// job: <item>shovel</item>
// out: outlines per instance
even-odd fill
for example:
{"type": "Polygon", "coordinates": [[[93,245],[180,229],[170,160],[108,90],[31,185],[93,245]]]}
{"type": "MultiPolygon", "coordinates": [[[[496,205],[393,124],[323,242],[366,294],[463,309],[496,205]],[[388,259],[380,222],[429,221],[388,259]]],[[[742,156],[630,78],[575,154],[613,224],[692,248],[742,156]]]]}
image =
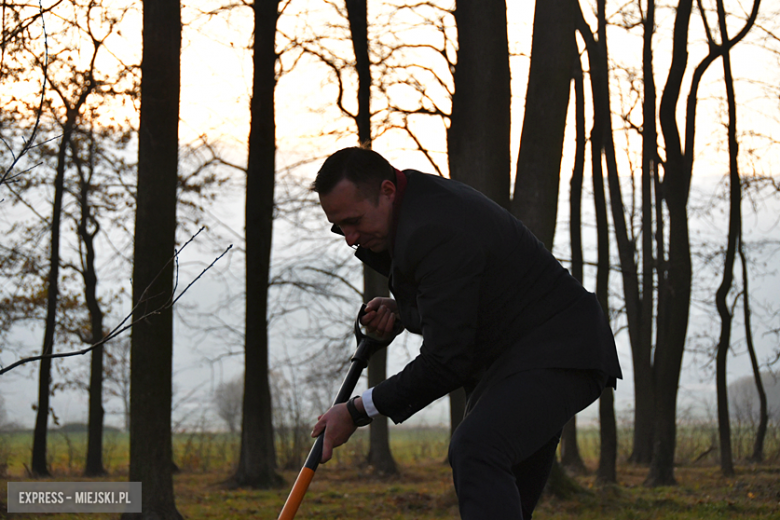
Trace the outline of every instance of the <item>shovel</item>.
{"type": "MultiPolygon", "coordinates": [[[[363,370],[367,367],[370,359],[373,354],[385,347],[394,339],[395,333],[383,340],[362,332],[360,320],[365,313],[365,304],[362,305],[354,326],[357,348],[351,359],[351,365],[335,399],[333,405],[345,403],[351,396],[363,370]]],[[[317,438],[307,457],[306,461],[297,478],[277,520],[292,520],[296,514],[322,457],[324,431],[317,438]]],[[[396,335],[401,328],[400,320],[396,320],[396,335]]]]}

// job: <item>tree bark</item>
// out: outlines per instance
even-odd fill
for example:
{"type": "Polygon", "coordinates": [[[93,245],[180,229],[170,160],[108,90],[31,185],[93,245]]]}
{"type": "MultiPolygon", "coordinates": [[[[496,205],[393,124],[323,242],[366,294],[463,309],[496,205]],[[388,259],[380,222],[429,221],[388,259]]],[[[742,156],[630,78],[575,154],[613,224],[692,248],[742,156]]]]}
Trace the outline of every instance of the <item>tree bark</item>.
{"type": "Polygon", "coordinates": [[[642,166],[641,188],[642,208],[641,240],[642,262],[641,296],[640,315],[638,321],[637,344],[632,344],[632,357],[635,391],[633,448],[630,461],[640,464],[650,464],[652,455],[654,421],[653,416],[653,407],[654,395],[652,364],[653,309],[655,289],[654,285],[655,259],[653,255],[653,191],[654,181],[657,177],[658,152],[656,118],[656,91],[653,70],[653,54],[652,39],[655,28],[655,0],[648,0],[643,26],[643,80],[644,96],[643,103],[642,166]]]}
{"type": "MultiPolygon", "coordinates": [[[[58,287],[60,252],[60,229],[66,160],[66,152],[71,138],[77,112],[69,110],[58,152],[56,173],[54,183],[54,198],[51,223],[51,233],[48,282],[47,293],[47,308],[42,355],[48,355],[53,353],[58,295],[58,287]]],[[[51,358],[43,358],[40,364],[37,411],[33,439],[31,470],[34,476],[43,477],[51,476],[47,465],[47,434],[48,424],[51,371],[51,358]]]]}
{"type": "MultiPolygon", "coordinates": [[[[84,291],[86,304],[89,312],[91,332],[89,342],[94,345],[104,338],[103,324],[103,313],[97,295],[98,278],[95,263],[95,249],[94,240],[99,230],[99,225],[93,216],[89,198],[92,188],[92,169],[84,173],[84,166],[78,159],[77,150],[73,147],[72,155],[79,174],[79,203],[81,211],[78,232],[83,248],[82,259],[82,277],[84,281],[84,291]]],[[[102,459],[104,410],[103,405],[103,344],[92,349],[90,367],[88,435],[86,460],[84,472],[85,476],[100,476],[106,474],[102,459]]],[[[90,155],[92,152],[92,135],[90,135],[90,155]]]]}
{"type": "Polygon", "coordinates": [[[759,424],[756,435],[753,452],[749,460],[756,462],[760,462],[764,460],[764,443],[768,425],[768,411],[767,396],[763,383],[753,341],[752,334],[748,273],[746,256],[744,253],[742,240],[740,239],[738,247],[741,263],[743,286],[743,309],[746,343],[749,354],[760,403],[759,414],[759,424]]]}
{"type": "Polygon", "coordinates": [[[253,86],[250,110],[251,117],[249,141],[246,194],[246,293],[245,336],[245,370],[241,444],[238,467],[230,483],[236,486],[267,489],[281,484],[282,478],[277,474],[268,361],[268,290],[272,240],[275,175],[275,118],[274,103],[276,51],[275,46],[276,25],[278,17],[278,0],[264,0],[253,3],[255,24],[253,56],[253,86]]]}
{"type": "MultiPolygon", "coordinates": [[[[576,146],[574,166],[570,186],[570,227],[571,265],[571,275],[583,284],[583,258],[581,230],[582,226],[581,218],[582,188],[584,173],[584,163],[586,140],[583,74],[580,59],[574,59],[572,75],[574,84],[576,104],[575,102],[576,146]]],[[[586,468],[579,451],[577,439],[576,415],[565,426],[562,433],[560,450],[561,458],[561,465],[568,470],[578,473],[586,473],[586,468]]]]}
{"type": "Polygon", "coordinates": [[[448,161],[451,178],[470,185],[504,207],[509,208],[510,168],[510,104],[511,100],[506,8],[505,2],[494,0],[487,2],[471,0],[460,0],[456,2],[455,18],[458,30],[458,44],[457,63],[454,73],[454,91],[452,102],[451,123],[447,133],[448,161]]]}
{"type": "MultiPolygon", "coordinates": [[[[384,475],[393,475],[399,473],[390,448],[389,439],[389,425],[387,417],[380,415],[374,419],[369,427],[369,451],[367,461],[377,474],[384,475]]],[[[389,295],[387,278],[379,274],[368,267],[364,265],[364,301],[366,302],[375,297],[389,295]]],[[[368,369],[368,386],[372,388],[387,378],[387,349],[382,349],[375,353],[369,362],[368,369]]]]}
{"type": "Polygon", "coordinates": [[[171,410],[172,392],[173,316],[171,302],[173,288],[176,220],[181,31],[180,3],[174,0],[144,0],[143,5],[143,48],[139,140],[137,206],[135,229],[133,281],[134,321],[149,315],[133,327],[131,348],[130,457],[129,480],[143,483],[142,514],[125,514],[122,518],[165,519],[182,519],[175,505],[172,476],[171,410]]]}
{"type": "MultiPolygon", "coordinates": [[[[641,342],[643,331],[652,330],[649,324],[642,322],[644,303],[640,294],[638,272],[635,256],[636,252],[634,242],[629,236],[628,226],[626,221],[613,138],[609,89],[609,75],[607,53],[605,1],[601,0],[598,3],[598,40],[595,39],[580,13],[578,19],[578,28],[586,43],[590,60],[594,105],[594,138],[599,140],[606,160],[611,210],[620,261],[625,305],[629,336],[634,363],[635,391],[635,400],[641,404],[636,407],[651,405],[653,400],[648,400],[644,394],[651,393],[650,365],[642,365],[643,349],[641,342]]],[[[652,288],[648,299],[652,302],[652,288]]],[[[641,408],[643,414],[648,408],[641,408]]],[[[609,451],[616,451],[615,447],[609,451]]]]}
{"type": "Polygon", "coordinates": [[[518,157],[514,196],[511,206],[512,213],[524,223],[548,249],[552,250],[556,222],[561,160],[571,77],[572,62],[576,55],[572,51],[575,46],[575,9],[577,4],[571,0],[538,0],[535,5],[534,25],[530,68],[520,149],[518,157]]]}
{"type": "Polygon", "coordinates": [[[688,27],[692,10],[692,0],[681,0],[676,13],[671,66],[661,102],[659,116],[666,146],[665,176],[661,188],[669,216],[669,233],[668,256],[665,260],[659,256],[659,300],[657,342],[654,361],[655,423],[653,456],[646,484],[653,486],[674,484],[674,461],[676,426],[676,403],[689,314],[692,272],[687,207],[693,166],[697,101],[698,90],[704,73],[712,62],[743,38],[755,22],[758,12],[759,2],[755,1],[748,21],[735,38],[724,42],[719,46],[710,46],[710,51],[697,66],[692,75],[690,90],[687,98],[685,120],[684,149],[681,140],[677,123],[677,106],[688,57],[687,50],[688,27]]]}
{"type": "MultiPolygon", "coordinates": [[[[78,119],[80,110],[87,98],[94,88],[94,83],[90,72],[86,78],[86,82],[81,87],[78,98],[71,103],[63,97],[62,100],[66,108],[66,118],[62,125],[63,131],[58,151],[54,184],[54,197],[51,223],[50,262],[47,291],[47,308],[42,355],[53,354],[55,336],[57,307],[59,294],[60,229],[63,200],[65,172],[67,164],[67,151],[71,144],[72,135],[78,119]]],[[[43,358],[40,364],[37,413],[33,436],[31,471],[35,476],[50,476],[47,464],[47,437],[51,373],[51,358],[43,358]]],[[[97,53],[97,46],[93,52],[97,53]]]]}
{"type": "MultiPolygon", "coordinates": [[[[594,108],[594,126],[591,133],[593,186],[595,210],[597,227],[597,247],[598,253],[596,283],[596,295],[605,315],[609,316],[609,306],[608,299],[610,262],[609,257],[609,230],[606,197],[603,178],[602,157],[606,142],[610,140],[609,126],[605,119],[609,114],[602,109],[594,108]]],[[[601,429],[601,453],[596,477],[602,482],[616,483],[616,432],[613,395],[609,387],[601,395],[599,406],[601,429]]],[[[596,96],[600,92],[594,92],[594,101],[596,96]]],[[[597,81],[593,80],[594,86],[597,81]]]]}
{"type": "MultiPolygon", "coordinates": [[[[721,471],[727,478],[735,474],[732,453],[726,366],[731,334],[732,316],[728,307],[727,298],[733,282],[733,272],[738,242],[741,238],[741,182],[738,167],[737,121],[736,102],[729,50],[726,47],[721,57],[724,70],[724,81],[727,95],[728,113],[728,130],[730,206],[727,244],[722,281],[716,293],[716,305],[721,321],[721,329],[716,358],[716,379],[721,471]]],[[[719,29],[724,47],[728,41],[728,34],[725,9],[722,0],[718,0],[717,5],[719,29]]]]}

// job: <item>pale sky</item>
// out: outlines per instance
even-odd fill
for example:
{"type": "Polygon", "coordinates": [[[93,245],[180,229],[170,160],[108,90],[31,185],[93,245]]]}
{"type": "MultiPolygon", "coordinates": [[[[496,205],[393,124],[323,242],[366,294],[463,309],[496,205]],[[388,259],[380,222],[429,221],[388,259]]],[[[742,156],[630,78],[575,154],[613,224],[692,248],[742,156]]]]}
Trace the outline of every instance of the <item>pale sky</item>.
{"type": "MultiPolygon", "coordinates": [[[[203,1],[188,5],[183,18],[188,23],[183,40],[180,138],[183,144],[192,142],[202,135],[219,142],[224,153],[237,163],[245,162],[252,57],[247,49],[251,34],[251,11],[247,8],[209,20],[195,15],[194,7],[210,3],[203,1]]],[[[333,103],[334,87],[324,66],[304,58],[294,70],[280,78],[277,88],[277,112],[278,164],[287,165],[308,157],[322,157],[341,146],[355,144],[355,137],[348,134],[342,138],[318,135],[322,128],[332,131],[351,128],[333,103]]],[[[767,105],[760,82],[777,85],[777,58],[746,44],[735,49],[734,72],[744,79],[738,83],[738,94],[746,107],[740,113],[740,129],[779,137],[776,98],[767,105]]],[[[179,396],[199,387],[202,403],[216,384],[241,372],[239,359],[234,357],[217,364],[203,363],[203,352],[216,353],[225,350],[220,337],[193,338],[186,335],[186,319],[178,319],[175,355],[175,384],[179,396]]],[[[716,61],[706,76],[701,104],[697,161],[694,176],[695,188],[709,194],[726,169],[723,153],[723,113],[716,100],[723,97],[718,81],[723,67],[716,61]]],[[[512,144],[513,162],[518,151],[531,40],[533,2],[509,2],[509,35],[512,52],[512,144]]],[[[29,427],[35,419],[30,407],[37,398],[37,373],[28,367],[0,378],[0,391],[11,419],[29,427]]],[[[243,264],[237,252],[213,280],[203,279],[183,301],[178,313],[184,317],[189,306],[218,300],[225,278],[238,285],[230,291],[239,294],[243,264]]],[[[280,19],[280,27],[288,34],[306,29],[306,34],[323,34],[332,13],[313,0],[297,0],[289,8],[308,13],[308,19],[294,18],[291,11],[280,19]]],[[[216,219],[240,234],[243,227],[243,198],[239,187],[226,190],[210,210],[215,219],[212,225],[228,240],[236,240],[216,219]]],[[[748,215],[749,205],[744,204],[746,241],[779,240],[775,219],[780,209],[776,201],[760,204],[755,215],[748,215]]],[[[698,358],[687,352],[681,399],[697,399],[706,394],[714,400],[713,376],[698,358]]],[[[422,155],[408,152],[409,142],[392,133],[376,141],[375,148],[386,155],[397,167],[431,171],[422,155]]],[[[568,204],[568,184],[573,158],[573,132],[568,132],[562,167],[558,244],[555,253],[568,259],[565,217],[568,204]]],[[[609,33],[613,61],[640,69],[641,40],[634,36],[623,36],[617,28],[609,33]]],[[[663,87],[668,59],[672,14],[660,11],[656,65],[658,90],[663,87]]],[[[86,420],[84,393],[65,392],[54,397],[54,407],[65,422],[86,420]]],[[[624,332],[618,336],[621,362],[626,379],[618,388],[617,406],[624,409],[632,401],[631,362],[624,332]]],[[[720,327],[713,305],[693,304],[690,335],[720,327]]],[[[139,54],[132,46],[140,41],[139,17],[128,18],[119,46],[127,60],[139,54]]],[[[759,148],[761,141],[755,140],[756,155],[743,158],[746,165],[768,174],[778,152],[773,148],[759,148]]],[[[697,220],[695,237],[724,238],[723,215],[717,214],[697,220]]],[[[440,154],[444,168],[445,134],[441,122],[435,121],[419,127],[423,135],[440,154]]],[[[757,298],[772,302],[780,291],[780,280],[775,273],[752,283],[757,298]]],[[[419,341],[413,338],[391,355],[390,370],[398,369],[416,351],[419,341]]],[[[628,141],[634,155],[619,154],[621,173],[638,166],[638,139],[635,134],[628,141]]],[[[750,373],[746,355],[730,358],[729,376],[732,380],[750,373]]],[[[212,251],[199,251],[186,272],[195,273],[213,258],[212,251]]],[[[37,351],[42,340],[39,331],[20,332],[17,338],[37,351]]],[[[764,359],[776,346],[776,337],[756,334],[764,359]]],[[[448,417],[446,406],[440,405],[418,421],[437,422],[448,417]]],[[[699,62],[705,50],[702,45],[692,46],[689,69],[699,62]]],[[[613,100],[613,111],[633,103],[629,93],[613,100]]],[[[318,163],[301,168],[300,175],[312,176],[318,163]]],[[[627,143],[623,133],[616,132],[616,144],[621,150],[627,143]]],[[[283,352],[271,351],[274,364],[283,364],[283,352]]],[[[375,3],[369,2],[370,20],[386,15],[373,12],[375,3]]],[[[4,351],[2,361],[6,364],[14,357],[4,351]]],[[[616,72],[612,82],[629,74],[616,72]]],[[[700,27],[700,21],[694,16],[691,27],[700,27]]],[[[742,337],[735,322],[734,337],[742,337]]],[[[594,257],[593,248],[585,254],[594,257]]],[[[772,9],[777,1],[765,5],[772,9]]]]}

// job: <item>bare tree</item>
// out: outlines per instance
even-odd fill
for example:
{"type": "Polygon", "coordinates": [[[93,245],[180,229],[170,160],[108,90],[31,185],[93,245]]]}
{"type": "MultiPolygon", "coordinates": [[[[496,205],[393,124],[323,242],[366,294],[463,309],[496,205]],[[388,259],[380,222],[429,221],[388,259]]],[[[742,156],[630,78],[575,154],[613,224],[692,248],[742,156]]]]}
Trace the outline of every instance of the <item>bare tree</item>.
{"type": "Polygon", "coordinates": [[[545,246],[548,250],[552,250],[556,219],[562,150],[571,79],[572,62],[575,57],[575,17],[577,4],[568,0],[540,1],[535,2],[533,41],[521,142],[517,163],[514,196],[511,207],[512,213],[524,223],[545,246]]]}
{"type": "Polygon", "coordinates": [[[281,478],[275,471],[276,466],[268,360],[268,297],[274,203],[276,137],[274,98],[277,55],[275,46],[276,28],[280,4],[279,0],[264,0],[253,3],[254,17],[253,78],[250,108],[251,117],[247,169],[246,200],[246,299],[245,332],[245,373],[254,375],[244,379],[241,447],[238,467],[231,480],[233,485],[266,488],[279,484],[281,478]]]}
{"type": "Polygon", "coordinates": [[[214,395],[214,404],[216,408],[217,415],[224,421],[231,435],[239,431],[241,423],[242,402],[244,383],[244,376],[238,376],[233,379],[219,384],[216,389],[214,395]]]}
{"type": "Polygon", "coordinates": [[[181,15],[179,2],[172,0],[144,0],[143,5],[143,46],[138,160],[138,178],[133,277],[134,318],[138,319],[152,311],[162,309],[133,327],[131,352],[130,451],[129,479],[144,483],[142,514],[124,514],[123,518],[166,519],[181,519],[174,500],[172,473],[171,413],[172,393],[173,317],[171,307],[165,305],[172,300],[174,287],[174,265],[172,261],[175,245],[178,156],[178,136],[180,81],[181,15]]]}
{"type": "MultiPolygon", "coordinates": [[[[585,119],[585,104],[583,70],[579,59],[573,60],[572,76],[574,85],[575,98],[576,149],[572,176],[570,182],[570,225],[571,275],[582,284],[584,280],[583,272],[582,223],[581,213],[582,205],[582,187],[583,183],[586,140],[585,119]]],[[[563,427],[560,450],[561,465],[571,472],[584,473],[586,469],[580,453],[577,441],[577,421],[575,416],[563,427]]]]}
{"type": "Polygon", "coordinates": [[[751,321],[750,297],[747,262],[743,247],[742,239],[738,245],[738,250],[740,257],[743,291],[743,305],[744,323],[747,347],[751,362],[754,380],[759,400],[759,424],[757,429],[753,452],[750,458],[756,462],[761,462],[764,458],[764,443],[767,431],[769,417],[768,408],[768,401],[763,381],[754,346],[751,321]]]}

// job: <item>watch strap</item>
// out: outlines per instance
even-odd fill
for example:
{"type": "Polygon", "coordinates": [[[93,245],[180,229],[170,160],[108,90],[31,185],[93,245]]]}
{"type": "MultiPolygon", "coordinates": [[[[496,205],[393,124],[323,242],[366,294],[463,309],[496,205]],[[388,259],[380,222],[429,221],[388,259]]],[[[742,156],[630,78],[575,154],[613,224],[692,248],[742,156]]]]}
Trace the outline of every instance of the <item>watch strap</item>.
{"type": "Polygon", "coordinates": [[[358,410],[354,402],[359,396],[354,396],[346,402],[347,409],[352,419],[354,424],[359,427],[365,426],[371,423],[373,419],[366,413],[358,410]]]}

